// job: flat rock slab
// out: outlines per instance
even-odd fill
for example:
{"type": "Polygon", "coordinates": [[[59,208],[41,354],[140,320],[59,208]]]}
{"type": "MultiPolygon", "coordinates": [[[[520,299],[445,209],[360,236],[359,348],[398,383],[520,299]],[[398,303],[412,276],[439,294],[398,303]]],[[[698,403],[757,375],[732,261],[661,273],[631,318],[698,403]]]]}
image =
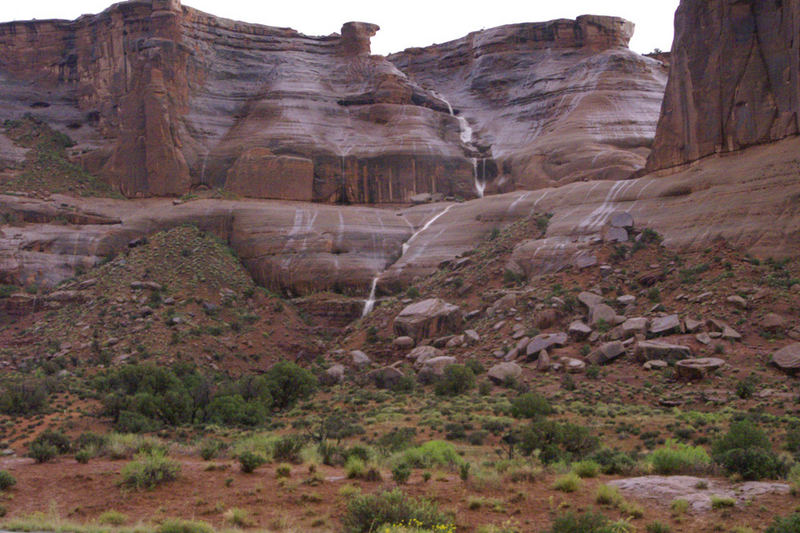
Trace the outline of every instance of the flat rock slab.
{"type": "Polygon", "coordinates": [[[559,332],[560,333],[548,334],[542,334],[537,336],[530,340],[526,347],[526,355],[530,358],[538,354],[542,350],[548,349],[554,346],[562,346],[567,342],[568,338],[567,334],[559,332]]]}
{"type": "Polygon", "coordinates": [[[657,335],[671,332],[680,328],[680,320],[677,314],[665,316],[652,319],[650,327],[650,332],[657,335]]]}
{"type": "Polygon", "coordinates": [[[437,336],[443,333],[458,333],[464,318],[459,307],[436,298],[432,298],[412,304],[403,309],[394,321],[394,331],[399,336],[410,336],[416,341],[437,336]]]}
{"type": "Polygon", "coordinates": [[[609,481],[609,485],[614,486],[627,495],[640,499],[656,500],[659,504],[668,507],[674,499],[684,499],[688,501],[691,511],[700,513],[711,511],[711,496],[734,498],[739,506],[752,499],[769,494],[789,494],[790,488],[788,484],[768,482],[750,482],[734,484],[725,480],[708,479],[690,476],[645,476],[609,481]],[[706,486],[703,490],[697,486],[706,486]]]}
{"type": "Polygon", "coordinates": [[[772,363],[780,369],[786,372],[794,374],[800,370],[800,343],[793,343],[775,352],[772,356],[772,363]]]}
{"type": "Polygon", "coordinates": [[[696,359],[685,359],[677,362],[675,367],[678,377],[689,379],[701,379],[711,372],[725,365],[725,361],[718,358],[698,358],[696,359]]]}
{"type": "Polygon", "coordinates": [[[641,341],[637,343],[635,350],[635,356],[640,361],[645,361],[657,359],[669,361],[691,358],[692,354],[691,349],[686,346],[654,341],[641,341]]]}

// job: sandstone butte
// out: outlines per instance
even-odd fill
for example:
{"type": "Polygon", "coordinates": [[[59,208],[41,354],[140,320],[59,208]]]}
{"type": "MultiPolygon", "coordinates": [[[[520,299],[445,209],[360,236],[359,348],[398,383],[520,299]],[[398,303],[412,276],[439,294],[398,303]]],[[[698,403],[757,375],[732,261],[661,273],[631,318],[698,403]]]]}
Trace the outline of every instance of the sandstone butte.
{"type": "MultiPolygon", "coordinates": [[[[519,243],[507,268],[529,276],[565,267],[583,256],[590,241],[602,237],[613,213],[630,212],[637,226],[655,228],[670,248],[698,249],[719,238],[752,253],[786,256],[796,252],[800,238],[798,159],[798,34],[800,1],[683,0],[676,17],[676,37],[667,78],[665,63],[627,50],[633,24],[617,18],[586,16],[578,19],[506,26],[474,33],[452,42],[383,57],[370,54],[369,39],[379,28],[367,23],[346,23],[340,34],[309,38],[294,31],[222,20],[171,1],[134,0],[74,21],[17,22],[0,25],[0,104],[10,118],[32,112],[76,140],[72,158],[116,188],[131,199],[0,196],[1,211],[24,223],[0,228],[0,278],[8,282],[54,284],[150,232],[193,222],[230,243],[258,283],[294,296],[335,287],[364,295],[398,289],[469,249],[495,229],[533,214],[553,214],[544,238],[519,243]],[[175,206],[170,198],[202,186],[227,189],[248,200],[198,200],[175,206]],[[439,193],[453,200],[404,208],[419,193],[439,193]]],[[[0,159],[19,160],[25,153],[0,134],[0,159]]]]}

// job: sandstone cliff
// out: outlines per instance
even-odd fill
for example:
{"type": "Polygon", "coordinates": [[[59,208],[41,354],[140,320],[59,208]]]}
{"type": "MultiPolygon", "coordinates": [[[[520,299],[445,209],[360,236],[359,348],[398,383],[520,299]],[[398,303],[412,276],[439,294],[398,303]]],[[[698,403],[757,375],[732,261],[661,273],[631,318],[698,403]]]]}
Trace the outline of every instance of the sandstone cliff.
{"type": "Polygon", "coordinates": [[[455,41],[422,49],[410,49],[388,58],[414,80],[441,93],[472,126],[478,143],[487,145],[500,170],[499,189],[538,188],[589,179],[624,179],[644,166],[652,141],[666,81],[666,70],[660,61],[638,55],[627,48],[634,25],[620,18],[585,16],[574,21],[560,20],[535,24],[516,24],[473,33],[455,41]]]}
{"type": "Polygon", "coordinates": [[[675,39],[671,56],[671,71],[653,151],[647,165],[648,171],[678,166],[712,154],[735,151],[747,146],[774,141],[799,132],[800,92],[800,0],[769,1],[749,0],[683,0],[675,16],[675,39]]]}
{"type": "Polygon", "coordinates": [[[642,166],[652,139],[665,78],[661,63],[632,54],[627,47],[633,26],[619,18],[589,17],[538,24],[520,24],[477,33],[441,46],[403,52],[388,59],[370,54],[370,38],[379,28],[367,23],[347,23],[339,34],[313,38],[290,30],[224,20],[181,5],[179,0],[131,0],[74,21],[41,21],[0,24],[0,99],[8,119],[32,111],[76,139],[75,156],[87,170],[103,177],[128,197],[182,194],[197,186],[223,187],[250,197],[349,203],[402,202],[423,191],[470,198],[481,195],[488,180],[494,190],[539,186],[582,179],[625,177],[642,166]]]}

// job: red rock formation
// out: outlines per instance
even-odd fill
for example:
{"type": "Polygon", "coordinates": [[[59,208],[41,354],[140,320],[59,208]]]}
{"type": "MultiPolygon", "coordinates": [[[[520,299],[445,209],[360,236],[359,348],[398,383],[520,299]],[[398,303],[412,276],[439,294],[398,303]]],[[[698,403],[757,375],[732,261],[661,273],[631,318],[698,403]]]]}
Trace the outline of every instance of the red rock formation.
{"type": "Polygon", "coordinates": [[[358,21],[343,25],[341,36],[307,37],[292,30],[241,23],[217,18],[181,5],[179,0],[132,0],[75,21],[43,21],[0,24],[0,103],[13,118],[36,106],[36,113],[77,140],[76,155],[87,169],[104,177],[127,196],[178,195],[194,186],[225,187],[243,195],[267,198],[357,203],[399,202],[426,191],[472,199],[480,192],[474,179],[514,178],[498,189],[588,178],[623,177],[639,167],[652,137],[655,107],[663,84],[657,63],[640,58],[625,48],[633,26],[620,19],[587,16],[575,21],[515,25],[479,33],[441,47],[405,54],[414,76],[447,96],[480,131],[473,143],[465,133],[466,122],[452,113],[443,98],[421,87],[383,57],[370,55],[370,38],[379,27],[358,21]],[[432,66],[445,77],[428,80],[418,70],[432,66]],[[468,86],[470,99],[463,99],[451,84],[468,86]]]}
{"type": "Polygon", "coordinates": [[[661,62],[638,55],[627,48],[634,26],[621,18],[582,16],[575,21],[559,20],[543,23],[510,25],[473,33],[454,41],[421,49],[409,49],[388,58],[414,80],[441,93],[474,128],[478,144],[488,147],[499,168],[495,189],[508,190],[517,187],[531,189],[589,179],[624,179],[644,166],[653,138],[666,80],[666,71],[661,62]]]}
{"type": "Polygon", "coordinates": [[[672,52],[670,76],[653,151],[647,165],[648,171],[678,166],[712,154],[735,151],[747,146],[774,141],[800,132],[800,90],[800,0],[769,1],[747,0],[683,0],[675,16],[675,39],[672,52]]]}

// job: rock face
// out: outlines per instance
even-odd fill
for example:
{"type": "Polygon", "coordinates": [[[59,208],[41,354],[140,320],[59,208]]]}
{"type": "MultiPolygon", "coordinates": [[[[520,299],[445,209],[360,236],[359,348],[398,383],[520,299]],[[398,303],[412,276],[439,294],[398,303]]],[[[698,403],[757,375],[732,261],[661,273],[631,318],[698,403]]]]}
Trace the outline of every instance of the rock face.
{"type": "MultiPolygon", "coordinates": [[[[533,168],[544,168],[558,182],[572,181],[583,171],[596,178],[620,178],[641,167],[652,141],[666,77],[662,64],[626,49],[634,25],[620,19],[588,16],[572,21],[514,25],[474,34],[443,47],[385,57],[370,55],[370,38],[380,29],[374,24],[352,21],[330,36],[310,37],[291,30],[224,20],[181,5],[179,0],[133,0],[116,4],[102,13],[71,22],[49,20],[0,24],[0,102],[8,119],[32,111],[76,140],[75,157],[86,169],[101,176],[128,197],[180,195],[197,186],[224,187],[241,195],[259,198],[356,203],[403,202],[423,192],[471,198],[481,195],[486,181],[526,175],[533,168]],[[468,80],[468,93],[451,95],[458,115],[441,95],[468,80]],[[442,78],[428,81],[419,75],[433,61],[442,78]],[[589,141],[613,125],[616,137],[589,141]],[[409,78],[398,66],[404,67],[430,89],[409,78]],[[480,141],[467,134],[479,124],[480,141]],[[521,99],[540,103],[520,106],[521,99]],[[579,161],[566,164],[566,154],[579,161]],[[553,61],[542,61],[555,50],[553,61]]],[[[13,163],[23,157],[0,135],[0,159],[13,163]]]]}
{"type": "Polygon", "coordinates": [[[678,166],[717,153],[735,151],[747,146],[774,141],[800,132],[800,75],[800,52],[796,44],[800,21],[800,2],[793,0],[779,2],[726,0],[683,0],[675,16],[675,39],[671,56],[671,70],[655,142],[647,165],[648,171],[678,166]]]}
{"type": "Polygon", "coordinates": [[[388,57],[398,68],[423,86],[433,88],[452,105],[457,116],[468,123],[474,132],[480,179],[491,182],[489,187],[494,189],[537,188],[584,179],[623,179],[644,166],[654,133],[666,81],[666,70],[661,62],[631,52],[627,47],[634,24],[615,17],[583,16],[574,21],[560,20],[534,24],[514,24],[472,33],[460,39],[439,45],[409,49],[388,57]]]}

